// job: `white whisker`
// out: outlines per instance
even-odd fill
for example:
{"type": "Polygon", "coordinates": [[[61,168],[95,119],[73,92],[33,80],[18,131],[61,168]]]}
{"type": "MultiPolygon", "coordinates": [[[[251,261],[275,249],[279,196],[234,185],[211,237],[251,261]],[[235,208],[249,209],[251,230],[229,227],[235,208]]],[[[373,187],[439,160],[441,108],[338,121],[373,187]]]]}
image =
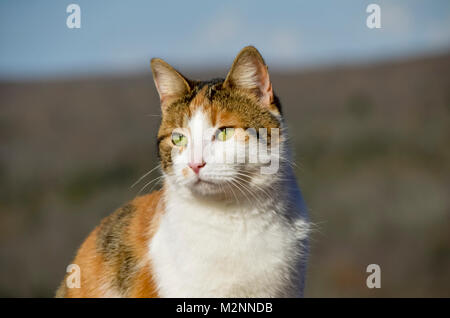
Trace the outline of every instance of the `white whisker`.
{"type": "Polygon", "coordinates": [[[153,169],[152,169],[139,178],[130,188],[133,188],[135,186],[143,179],[153,172],[153,171],[161,166],[161,164],[156,165],[153,169]]]}

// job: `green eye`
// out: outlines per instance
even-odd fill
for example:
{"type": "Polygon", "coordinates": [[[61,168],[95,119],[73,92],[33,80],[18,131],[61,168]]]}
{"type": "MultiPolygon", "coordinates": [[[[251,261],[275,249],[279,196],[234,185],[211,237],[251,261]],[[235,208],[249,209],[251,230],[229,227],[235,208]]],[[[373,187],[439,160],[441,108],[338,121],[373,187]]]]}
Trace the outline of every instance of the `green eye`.
{"type": "Polygon", "coordinates": [[[171,138],[174,145],[179,146],[186,146],[187,144],[187,138],[186,136],[182,134],[177,132],[173,132],[171,138]]]}
{"type": "Polygon", "coordinates": [[[216,134],[216,138],[221,141],[225,141],[231,138],[234,134],[234,128],[233,128],[227,127],[229,128],[222,128],[218,129],[217,133],[216,134]]]}

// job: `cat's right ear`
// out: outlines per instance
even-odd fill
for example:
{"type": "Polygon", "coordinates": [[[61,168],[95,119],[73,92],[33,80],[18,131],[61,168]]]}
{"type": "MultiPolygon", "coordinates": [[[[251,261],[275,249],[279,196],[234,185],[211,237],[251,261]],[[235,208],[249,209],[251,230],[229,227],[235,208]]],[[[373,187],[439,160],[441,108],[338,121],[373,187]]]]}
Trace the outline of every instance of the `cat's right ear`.
{"type": "Polygon", "coordinates": [[[153,58],[151,61],[151,67],[153,75],[154,82],[158,92],[162,106],[170,101],[181,97],[186,94],[190,91],[190,87],[186,78],[177,71],[171,66],[167,63],[161,59],[157,58],[153,58]]]}

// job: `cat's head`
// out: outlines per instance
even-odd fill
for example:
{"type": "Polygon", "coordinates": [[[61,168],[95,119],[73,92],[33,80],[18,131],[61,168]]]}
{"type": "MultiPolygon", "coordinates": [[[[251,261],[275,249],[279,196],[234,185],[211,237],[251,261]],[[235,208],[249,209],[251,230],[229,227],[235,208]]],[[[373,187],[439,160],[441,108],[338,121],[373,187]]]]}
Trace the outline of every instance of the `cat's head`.
{"type": "Polygon", "coordinates": [[[226,78],[204,82],[189,80],[161,59],[152,59],[151,63],[155,84],[160,97],[162,112],[162,120],[158,135],[158,146],[162,169],[166,180],[181,195],[185,194],[226,199],[237,198],[243,196],[249,197],[260,191],[268,191],[272,183],[277,181],[279,164],[283,151],[282,117],[279,102],[273,92],[266,64],[257,50],[251,46],[243,49],[236,58],[226,78]]]}

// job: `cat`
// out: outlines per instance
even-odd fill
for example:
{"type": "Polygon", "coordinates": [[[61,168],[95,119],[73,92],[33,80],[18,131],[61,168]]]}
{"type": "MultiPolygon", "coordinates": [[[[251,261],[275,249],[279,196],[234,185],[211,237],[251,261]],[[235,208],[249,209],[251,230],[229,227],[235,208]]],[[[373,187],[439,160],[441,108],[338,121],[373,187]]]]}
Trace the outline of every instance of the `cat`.
{"type": "Polygon", "coordinates": [[[163,184],[160,190],[136,198],[104,219],[93,231],[79,249],[73,263],[80,267],[80,288],[69,288],[64,279],[57,292],[58,297],[302,297],[303,293],[308,249],[309,224],[306,207],[292,169],[287,132],[282,115],[280,101],[273,92],[266,64],[256,48],[249,46],[240,51],[225,79],[217,79],[205,82],[189,80],[161,59],[153,58],[151,64],[155,85],[160,98],[162,117],[157,139],[163,184]],[[258,153],[261,139],[268,145],[267,160],[263,162],[251,162],[249,152],[258,153]],[[219,159],[231,153],[237,161],[225,161],[219,159]]]}

